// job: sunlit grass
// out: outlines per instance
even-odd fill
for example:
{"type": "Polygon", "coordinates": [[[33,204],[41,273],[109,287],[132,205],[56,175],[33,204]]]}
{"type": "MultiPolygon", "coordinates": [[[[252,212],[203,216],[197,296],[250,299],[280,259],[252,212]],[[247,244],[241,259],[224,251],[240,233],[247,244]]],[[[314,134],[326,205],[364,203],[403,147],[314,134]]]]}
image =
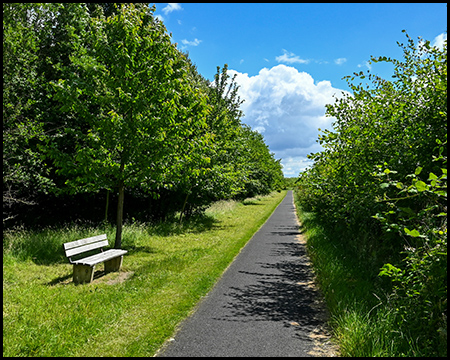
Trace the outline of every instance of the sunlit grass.
{"type": "MultiPolygon", "coordinates": [[[[95,278],[91,284],[74,285],[72,281],[72,267],[64,257],[62,250],[62,243],[106,232],[112,246],[114,239],[115,228],[109,225],[99,228],[87,225],[71,225],[34,232],[21,229],[4,232],[3,253],[3,356],[152,356],[165,340],[171,336],[176,327],[192,310],[195,305],[211,288],[229,264],[254,233],[265,221],[286,194],[275,192],[268,196],[241,202],[232,201],[213,204],[202,217],[194,218],[181,224],[177,221],[152,225],[137,223],[124,225],[122,247],[127,250],[120,273],[112,273],[95,278]]],[[[102,271],[102,265],[95,268],[102,271]]]]}
{"type": "Polygon", "coordinates": [[[346,246],[346,242],[354,241],[348,233],[337,231],[329,232],[318,220],[314,213],[304,211],[297,205],[297,212],[305,236],[307,240],[307,249],[320,287],[331,315],[330,326],[334,335],[333,340],[339,347],[340,356],[348,357],[423,356],[420,345],[406,334],[402,333],[395,324],[394,314],[388,305],[389,301],[382,289],[381,279],[377,275],[380,269],[375,267],[369,259],[362,261],[358,255],[352,252],[352,246],[346,246]]]}

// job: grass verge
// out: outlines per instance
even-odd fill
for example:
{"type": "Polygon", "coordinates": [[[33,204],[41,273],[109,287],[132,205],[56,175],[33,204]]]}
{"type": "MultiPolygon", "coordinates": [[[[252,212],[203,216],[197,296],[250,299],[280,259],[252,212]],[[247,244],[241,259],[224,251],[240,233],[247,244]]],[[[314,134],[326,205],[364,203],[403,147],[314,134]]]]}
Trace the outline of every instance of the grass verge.
{"type": "Polygon", "coordinates": [[[214,203],[207,211],[205,215],[180,224],[176,222],[153,225],[139,223],[129,224],[124,227],[122,245],[128,252],[124,259],[121,271],[98,277],[90,284],[74,285],[72,281],[72,267],[63,256],[62,243],[106,232],[112,245],[115,231],[113,226],[98,228],[86,225],[70,225],[58,229],[50,228],[35,232],[19,229],[4,232],[3,243],[3,356],[153,356],[166,339],[170,337],[179,323],[188,316],[196,304],[212,287],[240,250],[267,219],[285,196],[285,191],[239,202],[231,201],[214,203]]]}
{"type": "Polygon", "coordinates": [[[307,240],[307,248],[315,274],[331,315],[330,325],[334,340],[339,347],[341,356],[347,357],[424,356],[423,350],[424,346],[396,326],[393,312],[386,295],[388,287],[384,280],[378,276],[379,267],[371,265],[370,260],[362,261],[358,255],[352,252],[351,246],[345,246],[350,241],[349,234],[336,231],[332,233],[322,226],[314,213],[303,211],[297,201],[296,193],[294,192],[298,217],[303,227],[304,235],[307,240]]]}

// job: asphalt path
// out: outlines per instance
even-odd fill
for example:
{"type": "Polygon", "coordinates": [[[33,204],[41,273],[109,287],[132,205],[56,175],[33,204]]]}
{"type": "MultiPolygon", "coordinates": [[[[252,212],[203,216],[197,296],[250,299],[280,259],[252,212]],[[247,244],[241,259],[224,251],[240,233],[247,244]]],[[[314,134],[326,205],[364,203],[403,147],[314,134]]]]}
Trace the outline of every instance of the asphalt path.
{"type": "Polygon", "coordinates": [[[205,357],[228,357],[255,356],[259,357],[318,356],[336,356],[326,330],[325,321],[327,314],[320,295],[314,285],[313,276],[306,250],[301,227],[296,217],[292,191],[288,191],[286,196],[263,226],[259,229],[236,257],[210,292],[200,301],[192,315],[183,322],[172,338],[168,340],[158,352],[156,356],[176,357],[186,356],[205,357]]]}

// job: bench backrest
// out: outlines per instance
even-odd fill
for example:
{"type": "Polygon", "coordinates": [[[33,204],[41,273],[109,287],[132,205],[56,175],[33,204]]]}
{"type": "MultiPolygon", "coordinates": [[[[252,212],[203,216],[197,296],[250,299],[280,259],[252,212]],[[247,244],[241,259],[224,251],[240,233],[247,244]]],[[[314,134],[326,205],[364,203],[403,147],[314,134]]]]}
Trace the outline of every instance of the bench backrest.
{"type": "Polygon", "coordinates": [[[72,256],[80,254],[88,251],[97,249],[102,248],[109,245],[106,234],[95,236],[70,242],[63,244],[66,257],[70,258],[72,256]]]}

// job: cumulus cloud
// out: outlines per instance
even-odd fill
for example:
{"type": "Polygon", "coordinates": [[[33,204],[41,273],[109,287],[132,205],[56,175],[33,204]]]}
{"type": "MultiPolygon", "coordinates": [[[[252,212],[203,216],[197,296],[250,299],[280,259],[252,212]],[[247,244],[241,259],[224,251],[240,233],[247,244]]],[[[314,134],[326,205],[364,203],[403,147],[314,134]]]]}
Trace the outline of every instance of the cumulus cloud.
{"type": "Polygon", "coordinates": [[[283,171],[286,176],[290,177],[297,176],[310,162],[306,157],[309,153],[321,151],[322,147],[316,142],[319,134],[318,128],[325,129],[332,129],[331,123],[336,119],[325,116],[325,105],[334,103],[333,95],[341,98],[343,90],[332,87],[329,81],[315,82],[311,75],[305,72],[300,72],[293,67],[280,64],[269,69],[263,68],[258,75],[250,76],[246,73],[229,70],[231,76],[237,75],[235,80],[239,86],[239,96],[246,101],[240,106],[245,115],[243,121],[262,134],[271,151],[275,153],[276,158],[282,158],[283,171]]]}
{"type": "Polygon", "coordinates": [[[302,59],[298,56],[293,53],[286,51],[288,50],[283,49],[283,55],[277,56],[276,59],[278,62],[283,63],[287,63],[292,64],[294,63],[307,64],[311,61],[303,59],[302,59]]]}
{"type": "Polygon", "coordinates": [[[447,34],[445,33],[443,33],[439,35],[435,37],[435,38],[431,43],[432,46],[434,47],[438,47],[439,49],[443,49],[444,41],[447,40],[447,34]]]}
{"type": "Polygon", "coordinates": [[[167,6],[162,9],[162,10],[164,13],[166,15],[174,11],[182,10],[182,8],[180,4],[178,3],[168,3],[167,6]]]}
{"type": "Polygon", "coordinates": [[[313,161],[309,159],[302,157],[296,156],[292,157],[287,154],[282,158],[283,172],[286,177],[297,177],[301,171],[303,171],[309,167],[313,166],[313,161]]]}

